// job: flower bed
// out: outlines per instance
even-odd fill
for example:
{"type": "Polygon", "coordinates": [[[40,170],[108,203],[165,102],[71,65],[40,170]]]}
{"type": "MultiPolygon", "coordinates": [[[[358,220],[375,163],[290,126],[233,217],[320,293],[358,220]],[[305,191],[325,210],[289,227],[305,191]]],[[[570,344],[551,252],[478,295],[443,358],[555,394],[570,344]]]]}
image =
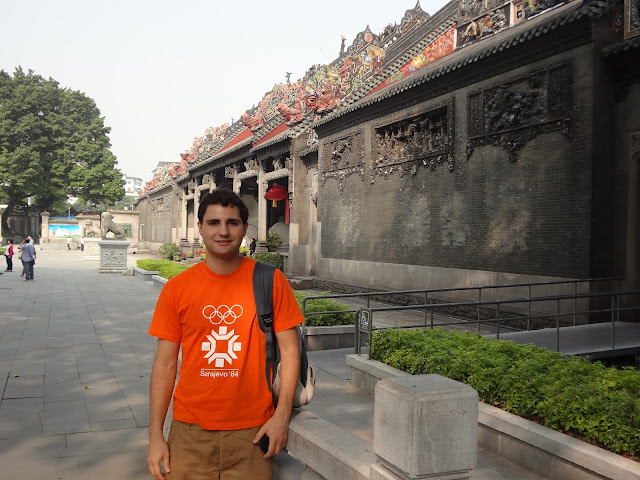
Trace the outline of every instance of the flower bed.
{"type": "Polygon", "coordinates": [[[518,345],[511,342],[486,339],[478,335],[438,329],[413,331],[389,329],[374,332],[371,344],[371,358],[411,374],[439,374],[467,384],[477,390],[482,401],[523,417],[534,420],[549,428],[568,433],[609,450],[638,460],[640,452],[640,372],[632,368],[615,369],[579,357],[565,356],[531,345],[518,345]]]}

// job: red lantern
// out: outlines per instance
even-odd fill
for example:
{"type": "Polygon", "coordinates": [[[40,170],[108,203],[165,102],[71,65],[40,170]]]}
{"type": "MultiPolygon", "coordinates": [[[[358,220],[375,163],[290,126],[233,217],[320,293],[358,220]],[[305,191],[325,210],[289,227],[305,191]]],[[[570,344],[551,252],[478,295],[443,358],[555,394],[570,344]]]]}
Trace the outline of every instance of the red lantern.
{"type": "Polygon", "coordinates": [[[284,186],[276,184],[269,189],[266,194],[266,198],[273,201],[272,206],[275,207],[277,206],[277,201],[286,199],[288,195],[288,191],[284,186]]]}

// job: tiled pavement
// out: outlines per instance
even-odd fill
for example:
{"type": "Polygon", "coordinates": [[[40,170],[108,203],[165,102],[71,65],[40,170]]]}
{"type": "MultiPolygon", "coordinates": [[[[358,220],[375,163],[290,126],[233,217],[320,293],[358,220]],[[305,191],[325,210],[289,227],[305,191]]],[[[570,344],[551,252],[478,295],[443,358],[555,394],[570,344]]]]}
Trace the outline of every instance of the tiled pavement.
{"type": "MultiPolygon", "coordinates": [[[[130,480],[149,479],[146,462],[149,376],[155,350],[155,340],[145,334],[160,290],[132,276],[98,274],[98,262],[83,261],[81,251],[40,249],[39,245],[34,281],[23,282],[18,271],[0,276],[0,479],[25,480],[130,480]]],[[[372,398],[349,384],[344,351],[312,352],[310,357],[318,372],[316,394],[309,410],[368,441],[372,440],[372,398]]],[[[475,480],[517,479],[535,480],[539,477],[480,449],[477,469],[472,473],[475,480]]],[[[140,255],[129,255],[129,267],[133,266],[140,255]]]]}

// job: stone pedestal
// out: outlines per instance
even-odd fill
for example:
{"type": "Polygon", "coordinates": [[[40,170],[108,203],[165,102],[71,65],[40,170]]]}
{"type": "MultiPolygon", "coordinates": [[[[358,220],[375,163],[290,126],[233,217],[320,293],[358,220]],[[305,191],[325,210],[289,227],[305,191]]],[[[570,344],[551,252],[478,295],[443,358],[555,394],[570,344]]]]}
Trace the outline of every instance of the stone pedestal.
{"type": "Polygon", "coordinates": [[[450,480],[468,478],[470,470],[475,468],[477,459],[478,395],[474,389],[462,383],[437,375],[408,376],[383,380],[377,383],[375,391],[374,426],[374,453],[380,457],[381,463],[389,470],[387,478],[410,479],[450,480]]]}
{"type": "Polygon", "coordinates": [[[100,252],[100,262],[99,273],[121,273],[127,270],[127,249],[130,243],[129,241],[123,240],[99,240],[100,252]]]}
{"type": "Polygon", "coordinates": [[[100,244],[99,246],[100,238],[98,237],[85,237],[84,240],[84,244],[85,246],[83,254],[83,260],[88,261],[100,261],[100,244]]]}

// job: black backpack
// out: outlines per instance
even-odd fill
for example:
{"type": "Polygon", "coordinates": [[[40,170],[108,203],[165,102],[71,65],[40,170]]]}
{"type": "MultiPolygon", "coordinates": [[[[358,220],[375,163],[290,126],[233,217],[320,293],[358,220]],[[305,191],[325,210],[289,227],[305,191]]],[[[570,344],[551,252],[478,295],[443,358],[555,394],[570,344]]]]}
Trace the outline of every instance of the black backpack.
{"type": "MultiPolygon", "coordinates": [[[[265,333],[266,343],[266,362],[265,371],[268,388],[272,392],[274,406],[277,405],[279,390],[279,377],[280,353],[276,337],[272,329],[273,319],[273,280],[276,266],[257,262],[253,274],[253,286],[257,317],[261,330],[265,333]]],[[[298,335],[300,350],[300,374],[293,401],[293,408],[308,404],[312,400],[315,383],[315,374],[308,360],[303,339],[299,328],[295,328],[298,335]]]]}

